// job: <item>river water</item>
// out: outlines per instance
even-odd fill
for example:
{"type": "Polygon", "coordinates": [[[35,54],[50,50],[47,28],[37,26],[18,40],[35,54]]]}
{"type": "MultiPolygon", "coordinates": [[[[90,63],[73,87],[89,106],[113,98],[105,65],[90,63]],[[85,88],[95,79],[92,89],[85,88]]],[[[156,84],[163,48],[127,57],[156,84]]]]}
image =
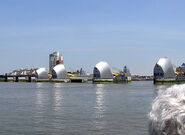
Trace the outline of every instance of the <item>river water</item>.
{"type": "Polygon", "coordinates": [[[0,82],[0,135],[31,135],[35,134],[42,135],[148,135],[148,113],[149,113],[152,101],[158,93],[171,86],[165,85],[154,86],[152,82],[132,82],[128,84],[112,84],[72,83],[14,83],[6,82],[8,83],[0,82]]]}

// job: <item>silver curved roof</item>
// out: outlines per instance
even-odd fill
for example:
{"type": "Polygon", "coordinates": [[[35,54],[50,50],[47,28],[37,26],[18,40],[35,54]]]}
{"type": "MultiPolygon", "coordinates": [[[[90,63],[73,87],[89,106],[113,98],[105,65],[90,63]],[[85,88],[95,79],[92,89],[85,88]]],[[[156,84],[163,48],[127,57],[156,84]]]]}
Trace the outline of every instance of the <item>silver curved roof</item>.
{"type": "Polygon", "coordinates": [[[155,72],[155,68],[157,67],[161,67],[162,70],[164,74],[164,78],[174,78],[175,76],[174,69],[173,71],[173,66],[171,62],[168,58],[164,57],[165,58],[160,58],[156,64],[154,70],[154,74],[155,72]]]}
{"type": "Polygon", "coordinates": [[[37,79],[48,79],[49,78],[47,70],[44,68],[41,68],[37,69],[35,74],[37,79]]]}
{"type": "Polygon", "coordinates": [[[63,64],[59,64],[55,66],[52,71],[52,77],[58,79],[66,79],[68,77],[67,72],[63,64]]]}
{"type": "Polygon", "coordinates": [[[112,79],[113,77],[110,67],[107,62],[103,61],[102,61],[98,63],[97,63],[95,67],[94,66],[94,70],[93,73],[95,78],[108,79],[112,79]]]}

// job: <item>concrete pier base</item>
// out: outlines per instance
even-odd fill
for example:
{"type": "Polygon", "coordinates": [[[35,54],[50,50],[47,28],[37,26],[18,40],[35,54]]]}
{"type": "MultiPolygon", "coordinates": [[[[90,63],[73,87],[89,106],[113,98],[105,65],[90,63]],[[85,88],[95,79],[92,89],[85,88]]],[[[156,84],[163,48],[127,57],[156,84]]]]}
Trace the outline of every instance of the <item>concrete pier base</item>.
{"type": "Polygon", "coordinates": [[[113,83],[113,79],[93,79],[93,83],[96,84],[108,84],[113,83]]]}
{"type": "Polygon", "coordinates": [[[66,83],[70,82],[70,79],[51,79],[50,82],[61,83],[66,83]]]}
{"type": "Polygon", "coordinates": [[[160,79],[155,79],[154,78],[153,83],[157,85],[160,84],[172,84],[185,83],[185,80],[179,80],[179,81],[174,78],[169,79],[165,79],[164,78],[160,79]]]}
{"type": "Polygon", "coordinates": [[[48,79],[35,79],[35,82],[50,82],[50,80],[48,79]]]}
{"type": "Polygon", "coordinates": [[[74,78],[70,78],[70,82],[73,83],[84,83],[88,82],[88,78],[86,77],[72,77],[74,78]]]}

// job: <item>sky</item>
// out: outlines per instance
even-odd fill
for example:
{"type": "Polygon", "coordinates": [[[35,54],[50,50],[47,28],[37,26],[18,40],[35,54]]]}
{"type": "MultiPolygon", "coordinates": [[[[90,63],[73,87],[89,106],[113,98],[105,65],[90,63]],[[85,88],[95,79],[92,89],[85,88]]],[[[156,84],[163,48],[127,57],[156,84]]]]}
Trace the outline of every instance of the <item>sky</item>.
{"type": "Polygon", "coordinates": [[[49,68],[49,54],[58,51],[64,56],[64,65],[68,71],[76,70],[82,68],[91,73],[92,73],[95,65],[100,61],[107,61],[113,70],[116,68],[121,70],[126,64],[134,75],[152,75],[154,66],[160,57],[168,57],[174,65],[179,66],[185,61],[185,0],[0,0],[0,60],[1,64],[0,71],[0,75],[9,72],[15,69],[26,68],[37,68],[42,67],[49,68]]]}

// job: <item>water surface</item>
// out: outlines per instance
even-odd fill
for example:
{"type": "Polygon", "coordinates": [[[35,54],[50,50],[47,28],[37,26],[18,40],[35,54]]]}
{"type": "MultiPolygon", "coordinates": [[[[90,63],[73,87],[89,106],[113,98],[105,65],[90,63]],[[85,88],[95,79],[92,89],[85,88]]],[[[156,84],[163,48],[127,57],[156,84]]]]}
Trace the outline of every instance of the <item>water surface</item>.
{"type": "Polygon", "coordinates": [[[147,116],[149,112],[152,100],[155,98],[158,93],[170,86],[164,85],[155,86],[152,82],[134,82],[127,84],[96,84],[86,83],[82,84],[74,83],[16,83],[6,83],[0,82],[0,134],[3,135],[34,135],[32,134],[57,135],[61,134],[68,135],[139,135],[148,135],[148,120],[147,116]]]}

